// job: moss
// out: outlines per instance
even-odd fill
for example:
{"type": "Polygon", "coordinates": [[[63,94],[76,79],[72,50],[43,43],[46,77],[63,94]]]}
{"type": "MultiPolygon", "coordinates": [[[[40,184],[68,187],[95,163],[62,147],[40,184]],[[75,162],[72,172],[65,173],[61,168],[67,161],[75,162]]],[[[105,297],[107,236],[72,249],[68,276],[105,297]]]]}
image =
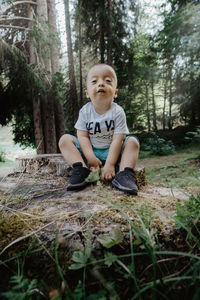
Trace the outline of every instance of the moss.
{"type": "MultiPolygon", "coordinates": [[[[41,224],[41,220],[32,218],[20,213],[12,214],[14,213],[2,213],[0,216],[0,251],[1,251],[10,244],[12,243],[19,238],[24,236],[33,231],[41,224]]],[[[18,243],[14,243],[14,245],[9,248],[8,247],[7,256],[11,256],[17,253],[26,249],[28,243],[27,239],[24,239],[18,243]]]]}

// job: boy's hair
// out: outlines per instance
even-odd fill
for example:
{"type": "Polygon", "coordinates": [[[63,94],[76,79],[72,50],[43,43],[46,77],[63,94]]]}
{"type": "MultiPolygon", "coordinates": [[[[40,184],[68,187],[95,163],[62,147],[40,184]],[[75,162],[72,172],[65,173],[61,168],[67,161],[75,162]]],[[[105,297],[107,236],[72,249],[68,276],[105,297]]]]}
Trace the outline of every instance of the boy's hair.
{"type": "Polygon", "coordinates": [[[88,70],[86,81],[86,85],[87,84],[88,78],[88,76],[90,72],[94,67],[99,66],[105,66],[111,68],[115,76],[116,82],[117,84],[117,76],[115,71],[113,67],[112,66],[105,63],[98,63],[94,65],[88,70]]]}

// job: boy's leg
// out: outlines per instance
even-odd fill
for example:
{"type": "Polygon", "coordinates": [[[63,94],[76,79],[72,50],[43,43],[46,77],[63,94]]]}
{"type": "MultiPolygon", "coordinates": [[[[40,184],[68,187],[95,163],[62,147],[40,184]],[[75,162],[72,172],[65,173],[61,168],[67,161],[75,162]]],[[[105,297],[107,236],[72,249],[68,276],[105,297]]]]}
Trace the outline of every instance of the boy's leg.
{"type": "Polygon", "coordinates": [[[120,166],[119,170],[122,171],[126,168],[125,167],[133,168],[134,169],[136,165],[138,159],[139,151],[140,146],[138,141],[135,137],[129,136],[125,142],[125,143],[122,155],[121,157],[120,166]]]}
{"type": "Polygon", "coordinates": [[[86,165],[82,156],[81,153],[77,147],[77,146],[80,148],[78,144],[78,140],[74,137],[68,134],[64,134],[61,138],[59,142],[59,147],[64,158],[69,165],[73,167],[73,170],[72,175],[69,180],[67,186],[67,190],[79,190],[83,188],[88,184],[85,180],[88,176],[90,172],[90,170],[86,165]]]}
{"type": "Polygon", "coordinates": [[[85,168],[86,166],[86,165],[82,156],[81,155],[80,151],[77,149],[75,140],[72,135],[68,134],[66,134],[62,136],[59,141],[59,147],[62,154],[66,162],[71,166],[75,163],[78,162],[82,162],[82,164],[85,168]]]}
{"type": "Polygon", "coordinates": [[[126,138],[121,158],[119,171],[116,175],[112,182],[113,186],[114,186],[123,191],[127,192],[131,194],[137,195],[138,189],[137,185],[136,184],[136,178],[134,169],[136,165],[138,157],[139,151],[139,143],[135,137],[130,137],[126,138]]]}

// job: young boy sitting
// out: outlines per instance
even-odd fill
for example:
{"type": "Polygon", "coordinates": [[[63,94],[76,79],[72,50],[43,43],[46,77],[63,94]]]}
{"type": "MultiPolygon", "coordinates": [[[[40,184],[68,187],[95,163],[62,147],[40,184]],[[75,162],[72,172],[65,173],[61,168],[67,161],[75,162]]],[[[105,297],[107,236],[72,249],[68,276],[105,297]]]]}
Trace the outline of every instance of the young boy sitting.
{"type": "Polygon", "coordinates": [[[136,137],[132,136],[126,136],[129,132],[126,122],[126,117],[123,108],[112,101],[117,97],[117,79],[115,71],[111,66],[104,64],[97,64],[90,69],[87,76],[87,86],[86,95],[91,101],[84,105],[80,110],[78,119],[75,125],[77,132],[77,137],[67,134],[63,135],[58,143],[62,154],[67,163],[74,168],[67,186],[67,190],[79,190],[87,185],[86,179],[91,171],[95,169],[99,169],[103,166],[101,178],[103,181],[112,180],[112,185],[121,190],[137,196],[138,189],[135,182],[135,174],[134,170],[138,158],[139,148],[139,143],[136,137]],[[119,172],[115,173],[115,166],[119,162],[119,172]]]}

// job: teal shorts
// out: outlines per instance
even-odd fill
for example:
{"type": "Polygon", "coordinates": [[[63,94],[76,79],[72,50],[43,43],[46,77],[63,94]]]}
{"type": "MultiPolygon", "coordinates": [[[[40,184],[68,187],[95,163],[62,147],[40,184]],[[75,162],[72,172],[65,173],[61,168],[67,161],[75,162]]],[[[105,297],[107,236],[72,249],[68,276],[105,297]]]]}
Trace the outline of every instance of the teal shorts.
{"type": "MultiPolygon", "coordinates": [[[[94,148],[93,146],[93,150],[96,157],[101,160],[102,164],[104,165],[106,161],[109,152],[109,148],[102,149],[94,148]]],[[[80,151],[81,155],[86,163],[87,163],[87,161],[83,153],[79,143],[77,137],[76,137],[72,135],[73,138],[75,142],[77,149],[80,151]]],[[[117,162],[118,163],[120,162],[122,153],[123,153],[124,147],[125,144],[129,137],[133,137],[139,142],[138,138],[137,137],[132,135],[133,136],[128,136],[124,139],[121,152],[119,158],[117,162]]]]}

